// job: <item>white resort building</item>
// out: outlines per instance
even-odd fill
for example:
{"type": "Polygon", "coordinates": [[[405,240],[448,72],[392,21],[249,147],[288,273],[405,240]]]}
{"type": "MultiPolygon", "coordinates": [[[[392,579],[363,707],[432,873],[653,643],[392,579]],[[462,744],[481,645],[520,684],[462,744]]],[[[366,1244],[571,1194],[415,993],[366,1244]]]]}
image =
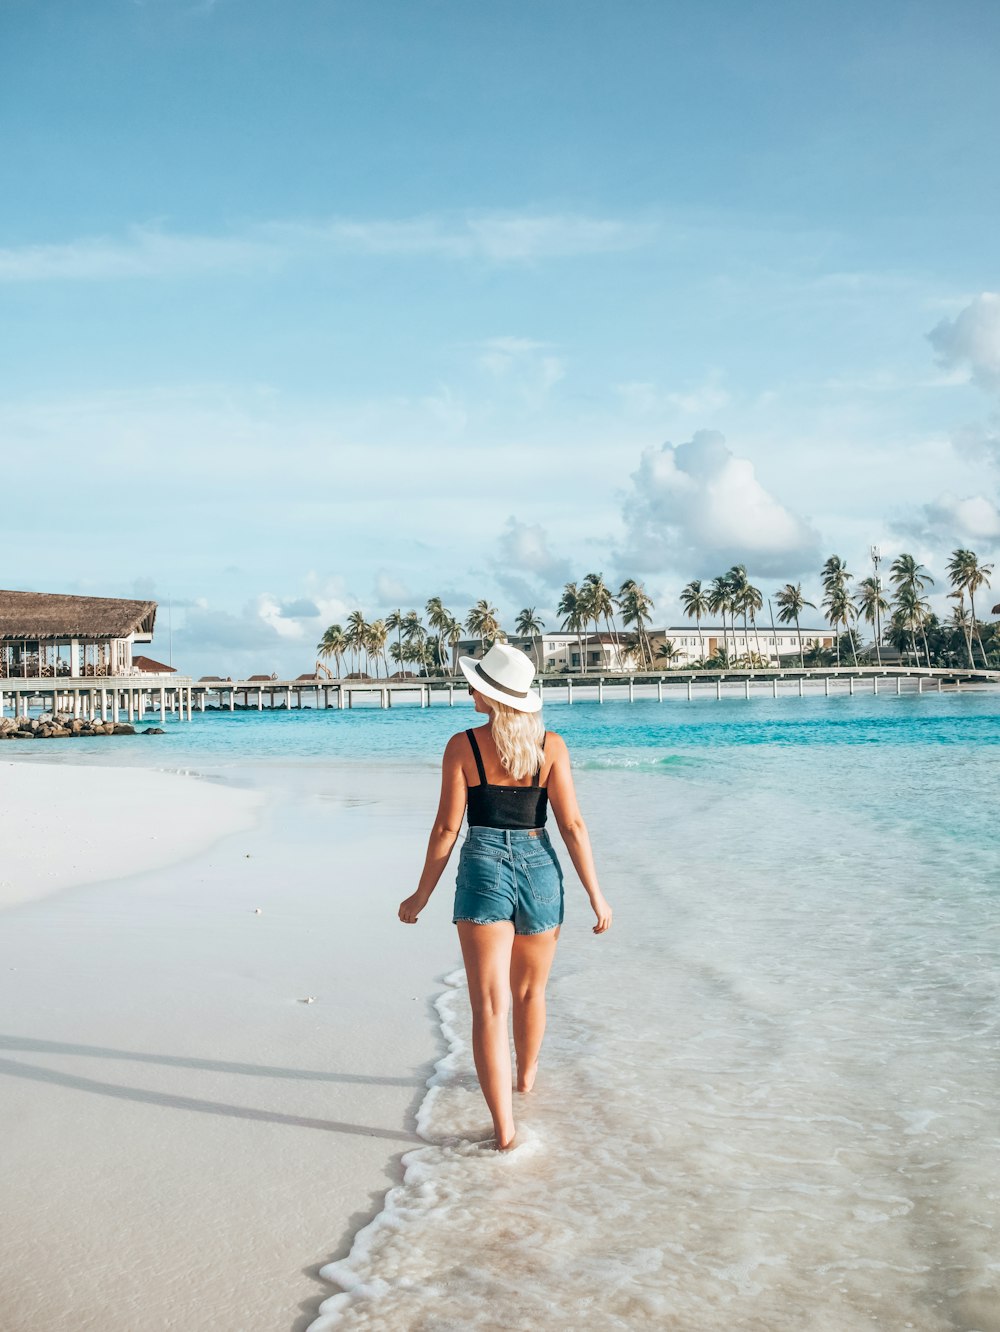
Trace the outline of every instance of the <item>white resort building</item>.
{"type": "MultiPolygon", "coordinates": [[[[741,627],[702,625],[700,636],[696,626],[688,625],[646,630],[654,660],[654,671],[691,668],[698,662],[714,655],[724,647],[735,666],[748,655],[769,666],[798,665],[799,635],[793,627],[783,626],[775,632],[760,625],[746,633],[741,627]],[[657,657],[658,649],[666,642],[673,644],[676,654],[669,664],[657,657]]],[[[627,629],[613,634],[606,631],[581,635],[561,631],[531,636],[511,635],[505,640],[524,651],[546,674],[583,672],[614,673],[639,670],[639,659],[634,647],[634,635],[627,629]]],[[[830,629],[802,626],[801,645],[803,653],[817,645],[826,648],[834,646],[834,637],[830,629]]],[[[478,638],[461,640],[454,650],[453,667],[457,671],[457,656],[482,657],[484,647],[478,638]]]]}

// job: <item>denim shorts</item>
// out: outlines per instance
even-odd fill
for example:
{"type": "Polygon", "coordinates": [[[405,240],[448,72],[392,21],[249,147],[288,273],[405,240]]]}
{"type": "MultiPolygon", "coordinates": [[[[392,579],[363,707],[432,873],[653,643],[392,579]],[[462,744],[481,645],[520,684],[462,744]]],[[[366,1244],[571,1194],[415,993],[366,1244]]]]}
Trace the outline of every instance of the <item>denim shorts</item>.
{"type": "Polygon", "coordinates": [[[468,921],[480,924],[513,921],[516,934],[528,935],[549,931],[562,923],[564,912],[563,873],[546,830],[509,830],[475,826],[469,828],[461,849],[457,877],[453,922],[468,921]]]}

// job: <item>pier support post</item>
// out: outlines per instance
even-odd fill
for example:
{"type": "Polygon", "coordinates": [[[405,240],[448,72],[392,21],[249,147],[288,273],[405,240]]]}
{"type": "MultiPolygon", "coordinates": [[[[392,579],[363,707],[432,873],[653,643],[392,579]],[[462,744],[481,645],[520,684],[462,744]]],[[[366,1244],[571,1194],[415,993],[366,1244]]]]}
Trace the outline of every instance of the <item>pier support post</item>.
{"type": "MultiPolygon", "coordinates": [[[[634,677],[630,677],[628,688],[629,689],[628,700],[630,703],[634,702],[634,677]]],[[[603,686],[603,679],[602,684],[603,686]]]]}
{"type": "Polygon", "coordinates": [[[895,683],[895,691],[898,696],[901,692],[901,681],[899,676],[896,676],[895,683]]]}
{"type": "Polygon", "coordinates": [[[936,680],[937,688],[937,692],[942,692],[942,681],[940,675],[936,680]]]}
{"type": "Polygon", "coordinates": [[[873,675],[873,695],[877,697],[878,691],[878,677],[873,675]]]}
{"type": "Polygon", "coordinates": [[[106,688],[102,686],[100,690],[100,711],[102,724],[107,721],[107,692],[106,688]]]}
{"type": "Polygon", "coordinates": [[[73,713],[74,719],[79,719],[81,714],[81,701],[79,688],[73,691],[73,713]]]}
{"type": "Polygon", "coordinates": [[[772,696],[777,699],[778,689],[778,680],[776,676],[772,680],[772,696]]]}
{"type": "Polygon", "coordinates": [[[598,681],[598,702],[603,705],[604,699],[604,682],[603,677],[600,677],[598,681]]]}
{"type": "Polygon", "coordinates": [[[829,697],[830,689],[830,682],[829,677],[824,677],[824,694],[829,697]]]}
{"type": "Polygon", "coordinates": [[[961,693],[961,679],[956,677],[956,693],[961,693]]]}
{"type": "Polygon", "coordinates": [[[689,678],[687,682],[687,701],[691,702],[693,695],[693,681],[689,678]]]}
{"type": "Polygon", "coordinates": [[[804,693],[804,682],[803,677],[800,676],[798,679],[798,693],[801,698],[804,693]]]}
{"type": "Polygon", "coordinates": [[[380,708],[384,710],[388,707],[388,700],[387,702],[388,690],[384,687],[380,689],[380,708]]]}
{"type": "Polygon", "coordinates": [[[235,712],[235,697],[236,691],[234,686],[229,692],[229,708],[230,712],[235,712]]]}
{"type": "Polygon", "coordinates": [[[135,718],[135,705],[134,690],[130,687],[127,692],[127,719],[130,724],[134,722],[135,718]]]}
{"type": "Polygon", "coordinates": [[[338,710],[343,710],[345,706],[345,691],[343,685],[338,685],[337,690],[338,710]]]}
{"type": "Polygon", "coordinates": [[[918,677],[918,694],[922,694],[923,677],[918,677]]]}
{"type": "Polygon", "coordinates": [[[573,684],[572,679],[568,677],[567,680],[567,701],[571,706],[573,702],[573,684]]]}
{"type": "Polygon", "coordinates": [[[751,678],[747,677],[744,682],[745,688],[745,697],[748,701],[750,696],[750,679],[751,678]]]}
{"type": "Polygon", "coordinates": [[[720,676],[716,681],[716,692],[717,700],[721,700],[721,690],[722,680],[720,676]]]}
{"type": "Polygon", "coordinates": [[[657,701],[662,703],[663,699],[663,681],[661,677],[657,682],[657,701]]]}
{"type": "Polygon", "coordinates": [[[353,693],[349,688],[347,691],[347,706],[349,710],[353,708],[353,693]]]}
{"type": "Polygon", "coordinates": [[[855,692],[855,679],[852,675],[849,679],[849,692],[852,697],[855,692]]]}
{"type": "Polygon", "coordinates": [[[205,692],[206,691],[202,690],[199,695],[199,709],[202,714],[205,710],[206,703],[205,702],[205,692]]]}
{"type": "Polygon", "coordinates": [[[449,706],[454,708],[454,684],[449,684],[449,706]]]}
{"type": "Polygon", "coordinates": [[[263,691],[261,687],[258,691],[258,711],[263,711],[263,691]]]}
{"type": "Polygon", "coordinates": [[[159,719],[161,727],[165,723],[166,715],[166,694],[165,689],[162,685],[159,690],[159,698],[158,703],[159,719]]]}

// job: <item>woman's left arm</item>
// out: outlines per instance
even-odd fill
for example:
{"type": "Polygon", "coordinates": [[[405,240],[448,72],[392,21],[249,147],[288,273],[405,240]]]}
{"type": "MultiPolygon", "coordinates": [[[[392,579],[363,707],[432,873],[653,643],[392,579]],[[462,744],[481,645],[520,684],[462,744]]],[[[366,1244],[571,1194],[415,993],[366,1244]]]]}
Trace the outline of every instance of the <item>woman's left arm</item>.
{"type": "Polygon", "coordinates": [[[399,919],[405,923],[416,923],[418,914],[425,907],[445,868],[460,832],[467,800],[467,785],[462,767],[460,745],[464,737],[461,733],[452,737],[447,744],[442,761],[442,783],[438,809],[430,835],[424,865],[416,891],[401,903],[398,912],[399,919]]]}

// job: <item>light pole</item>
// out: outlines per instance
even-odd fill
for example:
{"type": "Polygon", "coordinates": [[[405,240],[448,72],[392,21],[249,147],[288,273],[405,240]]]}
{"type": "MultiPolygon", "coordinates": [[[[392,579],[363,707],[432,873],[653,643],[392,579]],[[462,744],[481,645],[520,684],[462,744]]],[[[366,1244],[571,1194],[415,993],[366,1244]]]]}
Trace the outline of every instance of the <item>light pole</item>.
{"type": "Polygon", "coordinates": [[[881,634],[880,607],[881,599],[881,590],[879,570],[881,556],[879,547],[873,544],[870,549],[870,554],[874,569],[875,595],[875,641],[877,661],[879,666],[881,666],[880,646],[881,634]]]}

